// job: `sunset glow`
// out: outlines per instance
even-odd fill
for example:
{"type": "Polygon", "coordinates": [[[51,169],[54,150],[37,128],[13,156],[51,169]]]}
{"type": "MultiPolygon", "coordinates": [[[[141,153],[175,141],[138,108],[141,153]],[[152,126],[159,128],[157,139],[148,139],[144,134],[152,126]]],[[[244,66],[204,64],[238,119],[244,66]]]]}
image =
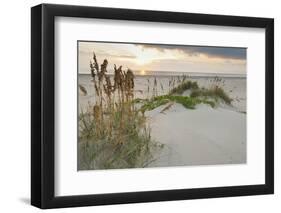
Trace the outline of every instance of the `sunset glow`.
{"type": "Polygon", "coordinates": [[[161,45],[143,44],[108,43],[100,42],[79,42],[79,73],[89,73],[88,65],[94,52],[99,60],[108,59],[111,63],[108,68],[109,71],[113,71],[114,63],[118,66],[123,65],[123,67],[138,71],[144,75],[150,71],[164,71],[210,73],[212,73],[246,74],[246,48],[240,48],[213,47],[191,46],[161,45]]]}
{"type": "Polygon", "coordinates": [[[140,75],[146,75],[146,71],[145,70],[141,70],[140,73],[140,75]]]}

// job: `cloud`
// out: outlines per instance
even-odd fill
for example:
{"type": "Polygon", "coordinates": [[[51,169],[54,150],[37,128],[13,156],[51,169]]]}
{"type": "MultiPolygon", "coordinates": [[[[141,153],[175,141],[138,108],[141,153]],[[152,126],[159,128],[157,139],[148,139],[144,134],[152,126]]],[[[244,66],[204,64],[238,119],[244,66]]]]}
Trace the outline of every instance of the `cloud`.
{"type": "Polygon", "coordinates": [[[215,58],[233,59],[246,60],[246,48],[228,47],[214,47],[194,46],[188,46],[168,45],[163,45],[143,44],[135,44],[138,46],[144,49],[148,48],[151,49],[155,49],[161,52],[163,52],[167,50],[177,50],[185,53],[191,56],[194,56],[202,54],[208,56],[206,57],[215,58]]]}
{"type": "MultiPolygon", "coordinates": [[[[98,55],[102,55],[108,57],[117,57],[124,58],[128,58],[132,59],[137,57],[136,56],[131,54],[125,54],[111,53],[104,51],[99,50],[94,52],[96,53],[94,54],[98,55]]],[[[80,49],[79,52],[81,54],[89,55],[90,53],[92,56],[93,52],[94,51],[83,50],[80,49]]]]}

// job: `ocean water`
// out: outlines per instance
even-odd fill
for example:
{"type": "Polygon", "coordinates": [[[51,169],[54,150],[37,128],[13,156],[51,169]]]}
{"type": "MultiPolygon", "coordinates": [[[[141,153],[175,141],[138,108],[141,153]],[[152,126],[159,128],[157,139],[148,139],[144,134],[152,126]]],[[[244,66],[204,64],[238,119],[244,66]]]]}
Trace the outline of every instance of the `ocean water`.
{"type": "MultiPolygon", "coordinates": [[[[142,72],[134,72],[135,76],[134,98],[149,98],[154,94],[158,95],[162,95],[167,94],[172,87],[178,85],[183,75],[187,75],[189,79],[198,83],[200,87],[204,87],[207,88],[215,84],[223,88],[227,93],[233,100],[233,106],[235,110],[240,111],[246,112],[246,90],[247,92],[246,75],[220,74],[194,73],[163,72],[159,71],[155,72],[149,72],[149,74],[141,75],[142,72]],[[217,76],[220,80],[221,78],[220,82],[216,82],[215,79],[217,76]],[[154,83],[156,79],[157,84],[154,83]]],[[[88,105],[95,103],[95,91],[91,76],[90,74],[78,74],[78,84],[83,86],[87,91],[86,97],[79,92],[78,103],[79,111],[85,110],[88,105]]],[[[113,75],[111,75],[112,81],[113,83],[113,75]]]]}
{"type": "Polygon", "coordinates": [[[140,70],[138,71],[134,71],[134,74],[137,76],[175,76],[182,76],[184,75],[192,77],[230,77],[241,77],[243,78],[247,76],[244,74],[235,74],[219,73],[215,73],[199,72],[201,73],[195,72],[184,72],[166,71],[144,71],[140,70]]]}
{"type": "MultiPolygon", "coordinates": [[[[167,77],[174,76],[182,76],[184,75],[192,77],[231,77],[238,77],[245,78],[246,76],[246,74],[232,74],[222,73],[218,73],[196,72],[186,72],[168,71],[149,71],[139,70],[135,71],[135,70],[133,71],[135,76],[169,76],[167,77]]],[[[114,71],[110,70],[112,71],[108,71],[109,76],[114,74],[114,71]]],[[[83,75],[89,75],[87,74],[80,74],[83,75]]]]}

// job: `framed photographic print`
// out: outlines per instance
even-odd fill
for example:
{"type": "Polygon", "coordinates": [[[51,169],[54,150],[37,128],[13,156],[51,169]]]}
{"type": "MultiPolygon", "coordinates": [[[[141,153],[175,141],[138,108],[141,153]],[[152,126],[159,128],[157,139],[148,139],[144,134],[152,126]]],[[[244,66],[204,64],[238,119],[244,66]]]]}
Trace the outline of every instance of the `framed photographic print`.
{"type": "Polygon", "coordinates": [[[267,194],[272,194],[274,189],[274,19],[246,17],[106,8],[42,4],[31,8],[32,69],[32,83],[31,200],[32,205],[42,208],[52,208],[190,199],[267,194]]]}

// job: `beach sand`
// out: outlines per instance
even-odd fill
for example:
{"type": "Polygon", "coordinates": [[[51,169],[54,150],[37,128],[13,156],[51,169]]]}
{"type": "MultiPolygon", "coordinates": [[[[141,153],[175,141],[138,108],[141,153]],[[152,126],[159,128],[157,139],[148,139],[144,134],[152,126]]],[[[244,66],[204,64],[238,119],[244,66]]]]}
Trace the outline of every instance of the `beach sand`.
{"type": "Polygon", "coordinates": [[[227,164],[235,164],[246,163],[246,115],[229,109],[219,108],[214,109],[206,105],[200,105],[194,110],[186,109],[181,105],[175,103],[171,108],[163,113],[160,112],[165,106],[160,107],[147,113],[151,127],[151,134],[153,139],[159,141],[165,145],[160,155],[149,167],[164,166],[202,165],[227,164]]]}
{"type": "MultiPolygon", "coordinates": [[[[201,104],[196,106],[196,109],[185,109],[182,105],[174,103],[170,108],[163,113],[160,112],[167,106],[161,106],[151,111],[145,113],[151,129],[151,135],[152,139],[164,145],[164,147],[159,156],[155,156],[155,161],[148,167],[167,166],[214,165],[219,164],[239,164],[246,163],[246,82],[246,78],[228,78],[222,78],[221,86],[233,100],[232,105],[220,104],[217,107],[213,108],[208,105],[201,104]]],[[[147,92],[148,85],[152,88],[154,77],[137,76],[135,80],[135,98],[141,98],[152,97],[147,92]]],[[[83,96],[79,95],[79,111],[87,107],[89,103],[93,103],[93,93],[94,89],[91,84],[90,77],[82,74],[79,78],[79,84],[83,85],[88,91],[88,96],[83,96]]],[[[165,77],[157,76],[158,83],[157,87],[157,95],[167,94],[168,90],[168,84],[170,77],[165,77]]],[[[195,77],[190,79],[196,81],[200,87],[208,87],[214,83],[214,78],[210,77],[195,77]]],[[[189,95],[187,92],[182,95],[189,95]]]]}

